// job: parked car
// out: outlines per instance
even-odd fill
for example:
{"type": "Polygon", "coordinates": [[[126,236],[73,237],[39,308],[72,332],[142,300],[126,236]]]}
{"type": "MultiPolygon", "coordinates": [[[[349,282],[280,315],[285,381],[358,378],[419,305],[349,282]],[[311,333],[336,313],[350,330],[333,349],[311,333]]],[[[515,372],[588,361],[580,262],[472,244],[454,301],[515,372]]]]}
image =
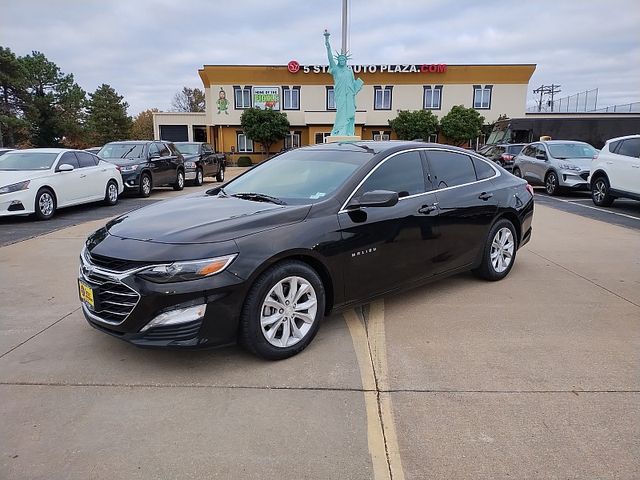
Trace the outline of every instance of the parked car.
{"type": "Polygon", "coordinates": [[[211,145],[203,142],[176,142],[175,145],[182,154],[185,162],[185,179],[192,182],[196,186],[202,185],[204,177],[211,177],[215,176],[217,182],[223,182],[226,166],[226,159],[224,153],[216,153],[211,145]]]}
{"type": "Polygon", "coordinates": [[[466,270],[488,280],[502,280],[512,269],[518,248],[530,240],[533,211],[533,194],[530,185],[476,154],[456,147],[404,141],[331,143],[289,150],[254,167],[226,184],[204,192],[151,205],[116,218],[90,236],[82,252],[79,285],[82,307],[86,320],[98,330],[143,347],[208,347],[238,340],[252,352],[268,359],[286,358],[301,351],[311,342],[323,317],[335,309],[366,302],[375,297],[466,270]]]}
{"type": "Polygon", "coordinates": [[[616,198],[622,197],[640,200],[640,135],[631,135],[607,140],[604,147],[593,159],[591,165],[590,187],[594,204],[598,206],[610,206],[616,198]]]}
{"type": "Polygon", "coordinates": [[[21,215],[34,213],[38,219],[49,220],[58,208],[102,200],[108,205],[115,205],[118,201],[118,196],[123,190],[123,183],[121,175],[117,167],[85,151],[64,149],[42,148],[18,150],[6,153],[0,157],[0,216],[21,215]]]}
{"type": "Polygon", "coordinates": [[[508,170],[512,170],[515,157],[521,151],[525,144],[502,144],[500,145],[495,145],[488,149],[484,149],[482,155],[491,160],[497,163],[504,168],[508,170]]]}
{"type": "Polygon", "coordinates": [[[533,185],[544,185],[546,192],[550,195],[556,195],[563,189],[588,189],[588,179],[593,156],[597,153],[596,149],[587,143],[567,140],[551,140],[532,143],[525,146],[515,159],[513,169],[513,174],[528,181],[533,185]]]}
{"type": "Polygon", "coordinates": [[[15,149],[7,148],[0,148],[0,156],[1,156],[6,153],[10,151],[12,151],[15,149]]]}
{"type": "Polygon", "coordinates": [[[120,168],[124,182],[125,190],[137,192],[141,197],[148,197],[155,186],[171,186],[176,190],[183,190],[185,179],[184,160],[182,155],[171,142],[151,141],[120,141],[118,142],[111,142],[102,147],[98,156],[116,165],[120,168]]]}
{"type": "Polygon", "coordinates": [[[92,147],[84,149],[86,151],[93,154],[98,154],[102,147],[92,147]]]}

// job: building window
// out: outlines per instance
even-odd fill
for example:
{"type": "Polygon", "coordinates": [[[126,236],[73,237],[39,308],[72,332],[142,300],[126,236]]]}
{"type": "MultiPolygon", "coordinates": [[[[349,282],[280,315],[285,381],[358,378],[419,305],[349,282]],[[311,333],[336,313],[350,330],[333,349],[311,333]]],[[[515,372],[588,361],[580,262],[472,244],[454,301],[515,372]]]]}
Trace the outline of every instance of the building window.
{"type": "Polygon", "coordinates": [[[389,131],[373,131],[372,133],[372,137],[374,141],[386,141],[390,140],[390,136],[391,132],[389,131]]]}
{"type": "Polygon", "coordinates": [[[300,110],[300,86],[292,86],[294,87],[282,86],[283,98],[283,110],[300,110]]]}
{"type": "Polygon", "coordinates": [[[326,110],[336,110],[335,101],[334,91],[334,87],[330,86],[326,86],[326,110]]]}
{"type": "Polygon", "coordinates": [[[325,138],[331,135],[331,132],[319,132],[315,134],[315,144],[319,144],[324,143],[325,138]]]}
{"type": "Polygon", "coordinates": [[[392,86],[380,87],[382,86],[374,86],[374,110],[390,110],[392,102],[392,86]]]}
{"type": "Polygon", "coordinates": [[[300,141],[301,131],[296,131],[294,132],[290,132],[284,139],[284,149],[287,150],[298,148],[300,147],[300,141]]]}
{"type": "Polygon", "coordinates": [[[427,139],[427,142],[430,143],[437,143],[438,141],[438,134],[436,133],[432,134],[430,134],[427,139]]]}
{"type": "Polygon", "coordinates": [[[253,152],[253,141],[247,137],[245,133],[241,132],[237,132],[237,152],[253,152]]]}
{"type": "Polygon", "coordinates": [[[491,107],[492,85],[486,85],[483,87],[480,85],[474,85],[473,108],[478,109],[490,109],[491,107]]]}
{"type": "Polygon", "coordinates": [[[247,109],[251,107],[251,86],[243,86],[245,87],[238,86],[234,86],[234,95],[235,109],[247,109]]]}
{"type": "Polygon", "coordinates": [[[426,109],[438,110],[441,109],[442,90],[443,86],[441,84],[436,86],[424,86],[423,103],[423,108],[426,109]]]}

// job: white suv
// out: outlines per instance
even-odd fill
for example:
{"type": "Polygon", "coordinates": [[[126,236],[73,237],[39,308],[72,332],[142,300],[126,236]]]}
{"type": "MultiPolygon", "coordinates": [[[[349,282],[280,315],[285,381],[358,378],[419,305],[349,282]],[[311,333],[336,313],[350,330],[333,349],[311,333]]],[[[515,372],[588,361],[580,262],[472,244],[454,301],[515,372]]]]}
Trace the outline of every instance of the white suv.
{"type": "Polygon", "coordinates": [[[640,200],[640,135],[629,135],[608,140],[600,152],[593,158],[589,180],[594,204],[598,206],[610,206],[616,198],[622,197],[640,200]]]}

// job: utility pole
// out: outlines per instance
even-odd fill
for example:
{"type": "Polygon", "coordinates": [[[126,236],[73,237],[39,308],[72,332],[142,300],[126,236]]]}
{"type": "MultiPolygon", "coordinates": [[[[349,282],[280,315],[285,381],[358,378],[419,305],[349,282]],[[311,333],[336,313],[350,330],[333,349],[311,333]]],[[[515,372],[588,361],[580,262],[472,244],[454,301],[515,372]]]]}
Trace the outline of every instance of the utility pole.
{"type": "Polygon", "coordinates": [[[549,106],[551,107],[551,112],[553,112],[554,104],[554,95],[561,92],[560,87],[561,85],[552,84],[550,85],[542,85],[533,91],[534,94],[538,94],[540,95],[538,103],[538,112],[542,111],[543,98],[545,94],[550,96],[549,106]]]}
{"type": "Polygon", "coordinates": [[[342,13],[342,41],[341,54],[347,54],[348,48],[347,42],[347,38],[348,34],[347,35],[348,13],[348,0],[343,0],[342,13]]]}

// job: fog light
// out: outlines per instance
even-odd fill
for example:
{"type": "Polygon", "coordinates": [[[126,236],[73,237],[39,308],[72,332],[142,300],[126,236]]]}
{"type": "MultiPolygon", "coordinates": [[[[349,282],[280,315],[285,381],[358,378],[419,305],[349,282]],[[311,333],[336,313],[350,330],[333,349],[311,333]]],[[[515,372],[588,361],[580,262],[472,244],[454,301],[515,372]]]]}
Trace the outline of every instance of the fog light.
{"type": "Polygon", "coordinates": [[[155,327],[180,324],[198,320],[204,317],[206,310],[206,304],[203,304],[190,307],[177,309],[165,312],[157,316],[140,330],[140,332],[144,332],[149,329],[155,327]]]}

